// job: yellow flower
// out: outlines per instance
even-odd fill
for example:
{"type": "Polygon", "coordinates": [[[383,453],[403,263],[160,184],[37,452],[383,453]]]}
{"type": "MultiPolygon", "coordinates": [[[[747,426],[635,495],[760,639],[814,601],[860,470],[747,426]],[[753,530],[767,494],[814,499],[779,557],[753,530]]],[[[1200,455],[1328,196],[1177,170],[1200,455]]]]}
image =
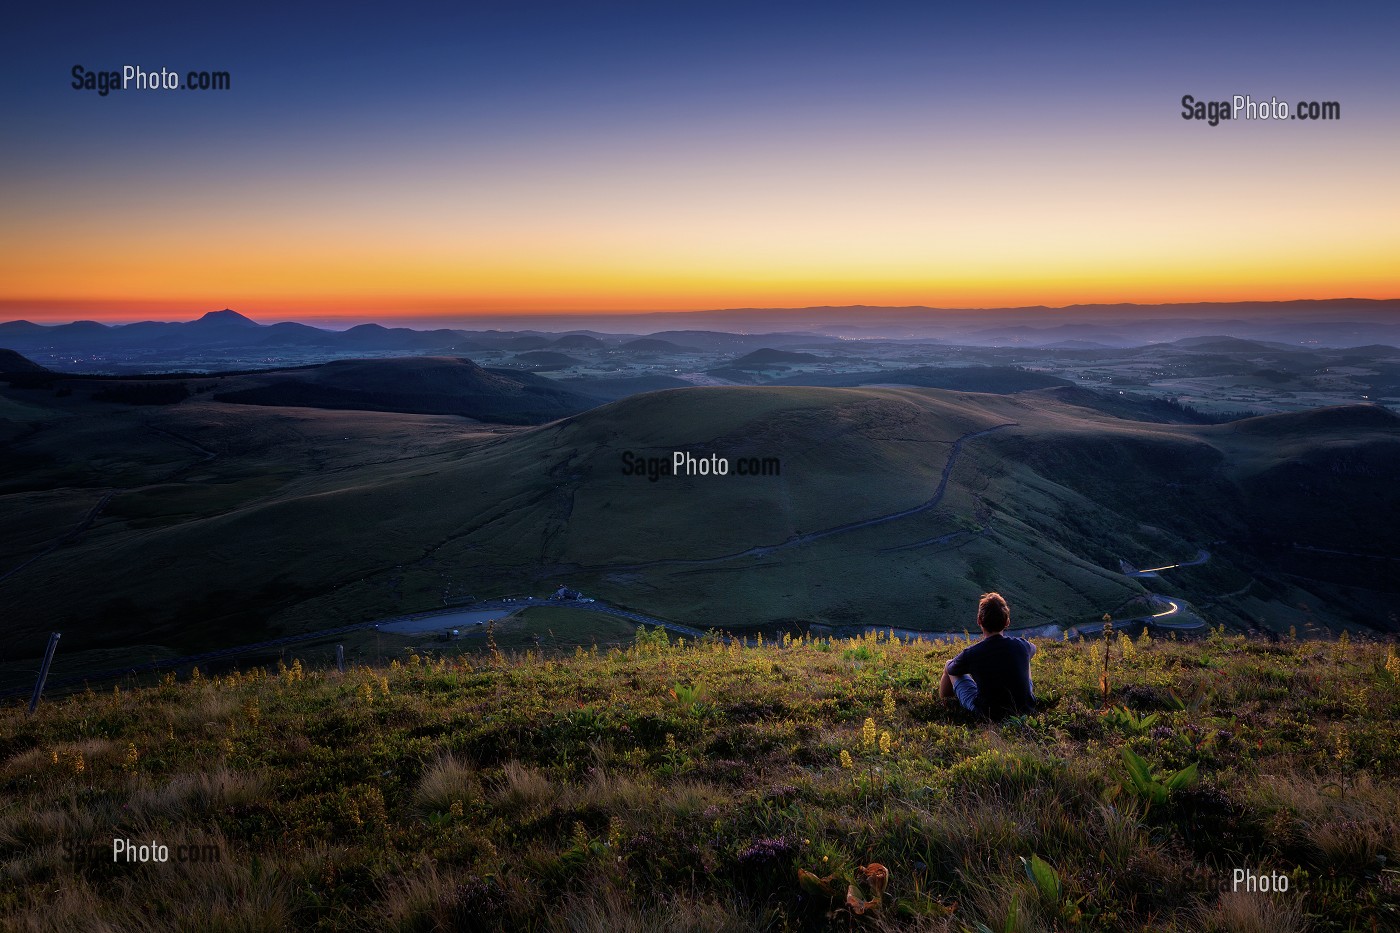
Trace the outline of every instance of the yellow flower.
{"type": "Polygon", "coordinates": [[[883,705],[883,710],[885,717],[893,717],[896,707],[894,696],[891,689],[887,689],[884,694],[883,705]]]}
{"type": "Polygon", "coordinates": [[[123,769],[129,772],[135,770],[137,766],[139,758],[139,754],[135,744],[129,742],[123,764],[123,769]]]}
{"type": "Polygon", "coordinates": [[[879,738],[879,746],[881,754],[886,755],[890,755],[892,744],[892,739],[890,731],[882,731],[879,738]]]}
{"type": "Polygon", "coordinates": [[[854,767],[853,759],[848,751],[843,749],[840,753],[840,764],[843,769],[850,769],[854,767]]]}
{"type": "Polygon", "coordinates": [[[873,718],[867,718],[864,723],[862,730],[862,744],[864,749],[868,751],[875,747],[877,739],[877,728],[873,718]]]}

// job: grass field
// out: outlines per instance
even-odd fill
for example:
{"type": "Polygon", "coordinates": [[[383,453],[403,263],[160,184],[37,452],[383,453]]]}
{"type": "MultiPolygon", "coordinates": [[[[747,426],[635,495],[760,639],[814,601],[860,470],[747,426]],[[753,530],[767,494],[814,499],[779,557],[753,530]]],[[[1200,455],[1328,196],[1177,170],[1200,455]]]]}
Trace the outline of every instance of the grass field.
{"type": "MultiPolygon", "coordinates": [[[[359,667],[344,675],[301,667],[71,697],[44,705],[33,719],[13,705],[0,712],[0,925],[8,929],[399,930],[470,929],[659,930],[939,930],[1374,931],[1400,923],[1400,660],[1394,645],[1355,641],[1263,643],[1217,632],[1199,642],[1113,640],[1106,712],[1101,692],[1103,643],[1042,643],[1033,668],[1042,711],[991,726],[933,700],[937,674],[954,646],[881,640],[792,640],[750,648],[707,642],[678,645],[646,632],[625,648],[439,658],[415,653],[387,668],[359,667]],[[1230,891],[1235,868],[1288,878],[1289,892],[1264,895],[1230,891]],[[112,839],[167,846],[169,863],[112,863],[112,839]]],[[[552,612],[532,622],[560,630],[574,621],[552,612]]]]}

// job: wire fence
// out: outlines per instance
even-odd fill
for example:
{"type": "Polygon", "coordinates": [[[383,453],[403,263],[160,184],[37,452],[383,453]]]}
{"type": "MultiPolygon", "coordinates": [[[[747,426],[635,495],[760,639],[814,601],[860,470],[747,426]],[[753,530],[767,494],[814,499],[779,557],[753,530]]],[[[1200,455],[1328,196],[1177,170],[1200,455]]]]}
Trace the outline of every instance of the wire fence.
{"type": "MultiPolygon", "coordinates": [[[[760,632],[729,633],[674,623],[608,603],[594,600],[564,600],[521,596],[475,602],[429,612],[334,627],[203,652],[107,667],[92,667],[64,676],[61,651],[42,690],[44,696],[59,696],[107,684],[135,687],[155,683],[166,672],[201,668],[205,673],[218,674],[290,660],[289,649],[296,648],[294,656],[308,666],[382,666],[409,653],[460,653],[486,648],[488,623],[474,621],[454,625],[452,619],[467,613],[500,612],[508,614],[531,608],[562,608],[610,616],[695,641],[710,637],[755,644],[760,632]],[[394,624],[414,626],[410,631],[393,631],[394,624]]],[[[506,651],[541,650],[568,652],[601,644],[598,638],[560,637],[547,628],[541,632],[496,632],[506,651]]],[[[883,625],[870,625],[821,631],[821,637],[842,638],[877,632],[908,641],[955,642],[976,636],[976,632],[915,630],[883,625]]],[[[1100,622],[1076,625],[1027,627],[1009,630],[1010,634],[1077,639],[1097,637],[1103,631],[1100,622]]],[[[1115,620],[1115,631],[1166,630],[1188,632],[1200,625],[1160,625],[1150,616],[1115,620]]],[[[20,677],[13,685],[0,690],[0,702],[33,696],[37,669],[20,677]]],[[[764,631],[761,637],[781,639],[783,631],[764,631]]]]}

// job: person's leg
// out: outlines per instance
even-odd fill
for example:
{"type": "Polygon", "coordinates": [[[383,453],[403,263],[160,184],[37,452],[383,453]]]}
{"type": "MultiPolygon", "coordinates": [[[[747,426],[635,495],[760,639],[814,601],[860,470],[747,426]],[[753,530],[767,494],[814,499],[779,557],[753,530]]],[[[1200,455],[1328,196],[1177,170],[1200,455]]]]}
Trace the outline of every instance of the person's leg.
{"type": "Polygon", "coordinates": [[[967,711],[975,713],[979,712],[977,704],[978,698],[978,687],[974,679],[970,676],[955,676],[953,685],[957,699],[967,711]]]}

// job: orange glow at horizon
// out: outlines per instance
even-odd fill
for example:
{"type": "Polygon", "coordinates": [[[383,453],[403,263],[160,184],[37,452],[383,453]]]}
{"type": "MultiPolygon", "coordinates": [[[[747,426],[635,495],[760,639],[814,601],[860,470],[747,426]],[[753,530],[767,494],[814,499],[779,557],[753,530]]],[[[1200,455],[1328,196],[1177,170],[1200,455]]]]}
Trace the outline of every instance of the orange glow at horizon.
{"type": "Polygon", "coordinates": [[[875,156],[857,142],[765,141],[706,150],[661,139],[635,151],[598,146],[572,152],[568,173],[544,156],[506,152],[484,157],[470,174],[438,155],[385,172],[372,166],[243,165],[215,178],[101,174],[19,192],[0,221],[0,317],[51,320],[183,317],[227,306],[260,320],[330,317],[378,319],[857,305],[987,308],[1041,305],[1400,297],[1400,192],[1383,146],[1338,155],[1322,139],[1297,138],[1282,150],[1263,133],[1236,136],[1208,150],[1173,127],[1150,136],[1119,135],[1096,149],[1030,151],[1008,143],[949,153],[933,139],[914,138],[875,156]],[[1251,173],[1248,185],[1228,181],[1245,165],[1251,173]]]}

